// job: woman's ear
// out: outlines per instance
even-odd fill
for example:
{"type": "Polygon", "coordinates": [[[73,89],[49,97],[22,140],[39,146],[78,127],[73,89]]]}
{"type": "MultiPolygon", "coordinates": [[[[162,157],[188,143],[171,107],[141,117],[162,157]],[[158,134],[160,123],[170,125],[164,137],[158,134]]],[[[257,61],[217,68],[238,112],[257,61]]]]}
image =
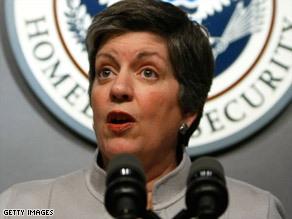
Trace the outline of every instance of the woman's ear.
{"type": "Polygon", "coordinates": [[[183,122],[186,123],[188,127],[192,127],[191,126],[197,117],[198,113],[185,113],[183,117],[183,122]]]}

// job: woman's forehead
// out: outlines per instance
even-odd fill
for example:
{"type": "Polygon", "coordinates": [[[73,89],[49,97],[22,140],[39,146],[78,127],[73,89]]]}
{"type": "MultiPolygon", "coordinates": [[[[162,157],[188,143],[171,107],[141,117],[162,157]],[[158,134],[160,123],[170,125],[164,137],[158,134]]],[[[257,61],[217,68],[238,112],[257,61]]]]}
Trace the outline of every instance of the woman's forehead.
{"type": "Polygon", "coordinates": [[[169,59],[167,43],[165,39],[159,35],[154,33],[148,32],[127,32],[122,34],[108,35],[104,37],[98,51],[97,52],[97,56],[105,51],[110,52],[113,54],[117,54],[120,52],[125,52],[135,54],[138,58],[143,57],[151,56],[152,55],[156,55],[162,58],[169,59]]]}

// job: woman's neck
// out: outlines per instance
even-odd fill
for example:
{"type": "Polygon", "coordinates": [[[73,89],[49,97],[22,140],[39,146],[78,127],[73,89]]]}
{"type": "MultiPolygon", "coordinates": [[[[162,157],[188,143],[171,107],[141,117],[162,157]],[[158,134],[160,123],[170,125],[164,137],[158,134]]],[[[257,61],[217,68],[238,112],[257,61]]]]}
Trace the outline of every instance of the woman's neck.
{"type": "Polygon", "coordinates": [[[155,166],[152,170],[147,170],[149,171],[145,172],[146,176],[146,180],[147,198],[147,209],[152,209],[152,190],[155,183],[161,178],[166,175],[177,167],[177,164],[176,159],[172,159],[172,160],[165,164],[164,166],[160,165],[160,167],[155,166]]]}
{"type": "MultiPolygon", "coordinates": [[[[163,155],[163,158],[162,156],[157,154],[157,156],[150,156],[153,158],[149,160],[149,156],[144,156],[142,157],[146,159],[145,160],[140,158],[141,161],[143,165],[146,179],[147,199],[147,209],[152,209],[152,190],[155,183],[160,179],[175,169],[180,162],[182,158],[182,152],[177,150],[181,150],[181,148],[178,149],[169,151],[168,152],[168,153],[163,155]]],[[[103,161],[103,157],[101,153],[98,154],[97,162],[100,167],[106,170],[106,166],[103,161]]]]}

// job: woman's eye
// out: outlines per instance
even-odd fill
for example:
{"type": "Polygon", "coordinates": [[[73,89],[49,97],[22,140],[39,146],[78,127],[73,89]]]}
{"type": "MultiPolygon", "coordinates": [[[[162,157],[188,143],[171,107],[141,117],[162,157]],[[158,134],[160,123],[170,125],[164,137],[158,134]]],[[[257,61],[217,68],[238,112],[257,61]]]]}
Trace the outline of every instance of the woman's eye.
{"type": "Polygon", "coordinates": [[[147,78],[154,79],[152,78],[157,78],[158,76],[156,72],[150,69],[146,69],[142,71],[142,77],[147,78]]]}
{"type": "Polygon", "coordinates": [[[108,78],[112,76],[113,74],[113,72],[109,69],[105,68],[105,69],[100,70],[98,75],[100,79],[101,78],[108,78]]]}

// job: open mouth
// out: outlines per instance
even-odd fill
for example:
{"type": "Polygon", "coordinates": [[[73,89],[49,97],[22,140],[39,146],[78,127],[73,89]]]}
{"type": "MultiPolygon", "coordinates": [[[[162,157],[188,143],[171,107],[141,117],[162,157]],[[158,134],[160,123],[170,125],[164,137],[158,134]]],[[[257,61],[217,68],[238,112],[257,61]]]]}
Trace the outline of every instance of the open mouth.
{"type": "Polygon", "coordinates": [[[129,119],[119,119],[115,118],[111,120],[110,123],[117,124],[121,124],[131,122],[131,120],[129,119]]]}
{"type": "Polygon", "coordinates": [[[115,133],[122,134],[120,133],[124,133],[124,132],[134,126],[135,120],[132,116],[127,113],[119,111],[113,111],[109,113],[107,117],[108,128],[115,133]]]}
{"type": "Polygon", "coordinates": [[[119,125],[120,124],[130,123],[135,122],[135,120],[132,116],[127,113],[118,111],[113,111],[109,113],[107,117],[107,123],[119,125]]]}

